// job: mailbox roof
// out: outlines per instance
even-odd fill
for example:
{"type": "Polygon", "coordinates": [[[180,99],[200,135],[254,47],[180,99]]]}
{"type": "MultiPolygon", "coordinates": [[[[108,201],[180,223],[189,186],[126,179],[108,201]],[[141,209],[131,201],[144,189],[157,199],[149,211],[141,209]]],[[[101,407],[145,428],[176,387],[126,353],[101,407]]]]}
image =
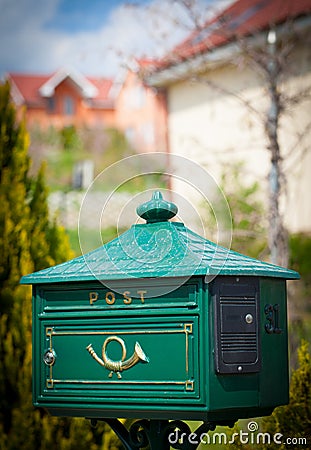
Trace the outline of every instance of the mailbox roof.
{"type": "Polygon", "coordinates": [[[137,210],[139,215],[147,220],[147,224],[135,224],[129,230],[110,242],[86,254],[64,263],[24,276],[21,280],[21,284],[32,284],[105,280],[128,279],[156,277],[188,277],[194,275],[204,275],[208,276],[223,275],[244,275],[274,277],[289,279],[299,279],[299,274],[294,271],[255,259],[217,245],[195,233],[181,223],[167,221],[178,212],[174,204],[163,201],[160,193],[156,193],[152,201],[140,206],[137,210]]]}

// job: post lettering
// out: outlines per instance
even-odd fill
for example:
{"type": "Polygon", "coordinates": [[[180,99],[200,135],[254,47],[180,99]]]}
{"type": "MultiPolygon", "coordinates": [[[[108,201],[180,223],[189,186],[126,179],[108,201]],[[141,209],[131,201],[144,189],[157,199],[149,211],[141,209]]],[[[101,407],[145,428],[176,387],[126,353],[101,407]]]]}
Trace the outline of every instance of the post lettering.
{"type": "Polygon", "coordinates": [[[93,305],[98,299],[99,294],[96,292],[90,292],[89,295],[89,299],[90,305],[93,305]]]}
{"type": "Polygon", "coordinates": [[[140,299],[143,304],[145,300],[144,298],[144,294],[148,293],[146,292],[148,291],[141,290],[136,292],[139,294],[140,294],[140,299]]]}
{"type": "Polygon", "coordinates": [[[130,291],[124,291],[123,293],[124,301],[123,299],[124,304],[131,304],[132,302],[132,298],[128,295],[130,295],[130,291]]]}
{"type": "Polygon", "coordinates": [[[106,303],[110,305],[113,305],[114,304],[116,299],[115,300],[115,296],[114,293],[109,291],[109,292],[106,293],[106,303]]]}
{"type": "MultiPolygon", "coordinates": [[[[121,294],[123,298],[116,298],[116,294],[115,293],[111,291],[101,294],[95,291],[89,292],[89,301],[90,305],[92,305],[99,300],[100,295],[103,295],[107,305],[113,305],[117,302],[115,301],[123,300],[124,305],[131,305],[133,301],[133,297],[131,296],[131,292],[128,290],[125,291],[119,294],[121,294]]],[[[145,299],[144,295],[148,292],[145,290],[138,290],[137,293],[141,302],[141,303],[145,303],[145,299]]],[[[103,300],[102,296],[101,300],[103,300]]]]}

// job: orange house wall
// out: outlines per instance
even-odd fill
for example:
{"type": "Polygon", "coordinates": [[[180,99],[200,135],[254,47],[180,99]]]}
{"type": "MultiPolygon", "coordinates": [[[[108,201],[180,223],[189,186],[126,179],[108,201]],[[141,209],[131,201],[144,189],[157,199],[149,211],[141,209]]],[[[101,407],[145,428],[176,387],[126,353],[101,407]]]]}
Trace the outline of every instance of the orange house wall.
{"type": "Polygon", "coordinates": [[[131,129],[131,136],[130,140],[135,149],[142,152],[167,151],[166,132],[166,105],[165,96],[146,86],[142,83],[136,74],[129,71],[127,77],[122,87],[116,103],[116,126],[128,135],[131,129]],[[152,133],[152,139],[149,138],[152,133]]]}
{"type": "Polygon", "coordinates": [[[46,108],[35,108],[27,106],[26,118],[28,126],[37,125],[43,128],[54,126],[58,128],[71,125],[79,126],[102,127],[111,127],[115,126],[115,111],[113,108],[104,110],[89,107],[86,100],[82,97],[78,87],[74,86],[74,85],[66,79],[55,88],[54,99],[54,111],[48,111],[48,99],[44,99],[46,102],[46,108]],[[65,115],[65,96],[71,97],[73,101],[74,111],[72,115],[65,115]]]}
{"type": "Polygon", "coordinates": [[[26,119],[28,126],[37,125],[44,129],[53,126],[57,128],[72,125],[77,127],[86,126],[92,128],[112,127],[123,131],[136,151],[145,152],[168,152],[167,135],[167,118],[165,94],[144,85],[136,74],[128,71],[127,77],[121,88],[112,108],[108,109],[99,109],[91,107],[90,102],[82,97],[80,89],[70,80],[66,79],[55,88],[54,99],[54,111],[48,111],[48,99],[42,99],[46,106],[36,107],[28,106],[26,110],[26,119]],[[64,111],[64,98],[69,95],[74,101],[74,115],[66,115],[64,111]]]}

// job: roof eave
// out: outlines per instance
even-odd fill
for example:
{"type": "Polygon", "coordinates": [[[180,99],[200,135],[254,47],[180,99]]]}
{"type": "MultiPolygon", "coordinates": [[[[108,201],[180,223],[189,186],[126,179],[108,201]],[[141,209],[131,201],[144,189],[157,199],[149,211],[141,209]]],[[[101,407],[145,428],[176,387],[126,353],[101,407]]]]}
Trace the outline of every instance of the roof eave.
{"type": "Polygon", "coordinates": [[[20,284],[29,285],[69,283],[86,282],[101,282],[103,283],[111,281],[123,280],[151,279],[185,277],[195,276],[212,277],[213,280],[217,276],[251,276],[263,278],[276,278],[286,280],[298,280],[300,277],[298,273],[294,271],[286,270],[283,272],[276,271],[275,273],[271,271],[268,275],[264,270],[262,272],[257,270],[242,270],[238,271],[230,269],[224,269],[220,270],[216,268],[210,268],[210,270],[206,269],[207,270],[200,269],[191,274],[186,271],[180,272],[176,276],[173,274],[160,276],[152,273],[143,273],[139,272],[127,273],[122,277],[119,273],[109,275],[108,277],[103,276],[96,276],[95,274],[69,277],[64,278],[60,276],[32,277],[27,275],[21,278],[20,284]]]}
{"type": "Polygon", "coordinates": [[[11,88],[11,96],[14,103],[18,106],[25,104],[25,99],[21,92],[17,86],[14,80],[10,75],[11,74],[6,74],[5,78],[9,81],[11,88]]]}
{"type": "MultiPolygon", "coordinates": [[[[164,87],[177,81],[181,81],[204,71],[212,70],[220,67],[228,63],[234,63],[234,58],[242,52],[241,46],[237,40],[224,45],[207,50],[188,59],[177,61],[165,67],[146,74],[144,78],[145,82],[150,86],[159,87],[164,87]]],[[[239,39],[247,40],[247,45],[256,46],[261,46],[267,42],[267,28],[253,35],[242,37],[239,39]]],[[[293,31],[297,31],[301,32],[310,27],[311,23],[311,14],[295,19],[293,31]]],[[[289,32],[287,22],[275,26],[275,30],[280,38],[289,32]]]]}
{"type": "Polygon", "coordinates": [[[238,54],[239,49],[236,43],[232,43],[223,47],[214,49],[208,52],[199,54],[192,58],[181,61],[145,76],[145,81],[149,86],[162,87],[170,84],[176,81],[180,81],[190,76],[201,72],[204,70],[211,70],[226,64],[234,55],[238,54]]]}
{"type": "Polygon", "coordinates": [[[44,97],[52,97],[54,94],[56,86],[57,86],[68,77],[81,89],[82,95],[86,98],[95,98],[98,94],[98,89],[89,81],[85,77],[81,75],[77,72],[71,69],[62,69],[54,74],[48,81],[41,86],[39,90],[40,94],[44,97]]]}

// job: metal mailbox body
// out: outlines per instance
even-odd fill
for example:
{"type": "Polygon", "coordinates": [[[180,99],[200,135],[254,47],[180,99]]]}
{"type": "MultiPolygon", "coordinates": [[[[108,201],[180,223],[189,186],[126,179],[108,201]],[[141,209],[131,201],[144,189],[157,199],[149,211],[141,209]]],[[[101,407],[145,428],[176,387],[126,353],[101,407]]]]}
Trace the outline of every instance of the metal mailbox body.
{"type": "MultiPolygon", "coordinates": [[[[219,422],[270,414],[274,407],[288,402],[288,374],[286,296],[286,279],[299,277],[296,272],[261,262],[219,247],[194,233],[180,223],[169,222],[164,213],[151,214],[146,224],[136,225],[118,238],[93,252],[68,262],[24,277],[22,283],[33,284],[33,400],[35,406],[47,408],[52,414],[99,418],[106,417],[132,417],[199,420],[219,422]],[[215,256],[226,255],[221,267],[215,263],[215,256]]],[[[171,206],[157,194],[150,204],[157,210],[173,210],[171,206]]]]}

